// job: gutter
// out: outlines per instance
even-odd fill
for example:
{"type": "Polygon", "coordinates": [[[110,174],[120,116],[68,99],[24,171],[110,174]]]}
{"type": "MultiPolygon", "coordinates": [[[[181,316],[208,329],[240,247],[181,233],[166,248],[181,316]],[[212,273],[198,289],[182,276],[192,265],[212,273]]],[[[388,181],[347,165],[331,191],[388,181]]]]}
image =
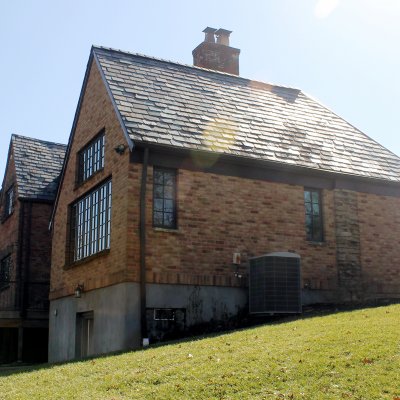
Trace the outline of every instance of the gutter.
{"type": "Polygon", "coordinates": [[[23,293],[23,297],[21,305],[21,317],[25,319],[28,305],[29,295],[30,273],[31,244],[32,224],[32,201],[26,204],[28,208],[27,211],[27,225],[25,231],[24,245],[25,249],[24,260],[24,267],[22,283],[23,293]]]}
{"type": "Polygon", "coordinates": [[[146,146],[144,150],[144,155],[143,159],[141,180],[140,195],[140,303],[141,325],[141,331],[142,343],[148,342],[147,322],[146,315],[146,305],[147,301],[146,296],[146,218],[146,192],[147,174],[149,154],[149,150],[146,146]]]}

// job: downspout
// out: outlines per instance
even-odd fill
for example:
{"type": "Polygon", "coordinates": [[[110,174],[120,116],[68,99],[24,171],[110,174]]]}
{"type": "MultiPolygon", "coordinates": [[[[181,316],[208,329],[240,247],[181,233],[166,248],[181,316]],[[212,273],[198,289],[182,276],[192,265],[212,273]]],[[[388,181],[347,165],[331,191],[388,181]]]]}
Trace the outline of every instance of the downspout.
{"type": "Polygon", "coordinates": [[[30,277],[30,262],[31,252],[32,218],[32,201],[27,204],[28,209],[27,210],[27,226],[25,230],[25,235],[24,246],[25,248],[23,268],[23,297],[21,313],[21,317],[24,318],[26,317],[26,313],[29,302],[30,277]]]}
{"type": "Polygon", "coordinates": [[[23,268],[22,264],[23,260],[24,234],[24,223],[25,203],[20,200],[20,206],[18,220],[18,232],[17,255],[16,271],[17,273],[16,280],[16,284],[18,287],[17,291],[16,289],[15,306],[18,307],[20,314],[20,319],[18,329],[17,361],[22,363],[23,349],[23,329],[22,325],[24,297],[24,289],[23,268]]]}
{"type": "Polygon", "coordinates": [[[18,285],[18,290],[16,290],[15,306],[19,308],[18,309],[21,313],[23,302],[23,294],[22,285],[23,279],[22,272],[23,248],[24,234],[23,236],[24,228],[24,221],[25,203],[20,200],[20,205],[18,223],[18,237],[17,250],[17,254],[16,273],[17,271],[16,281],[18,285]]]}
{"type": "Polygon", "coordinates": [[[141,323],[141,331],[142,343],[144,342],[143,339],[147,338],[147,330],[146,307],[146,193],[147,173],[149,153],[149,149],[145,147],[144,151],[141,180],[140,197],[140,301],[141,323]]]}

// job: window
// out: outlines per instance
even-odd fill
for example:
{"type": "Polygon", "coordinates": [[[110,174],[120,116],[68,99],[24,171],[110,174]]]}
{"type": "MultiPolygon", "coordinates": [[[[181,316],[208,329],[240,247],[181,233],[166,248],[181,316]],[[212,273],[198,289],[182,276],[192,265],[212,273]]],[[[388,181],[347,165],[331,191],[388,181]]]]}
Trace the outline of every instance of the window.
{"type": "Polygon", "coordinates": [[[305,209],[306,229],[306,234],[307,240],[317,242],[323,241],[323,226],[322,222],[321,201],[321,194],[319,190],[311,189],[305,189],[304,194],[305,209]]]}
{"type": "Polygon", "coordinates": [[[9,255],[1,260],[0,265],[0,288],[3,288],[8,286],[10,281],[11,269],[11,255],[9,255]]]}
{"type": "Polygon", "coordinates": [[[154,167],[153,186],[153,226],[170,229],[176,229],[176,171],[174,170],[154,167]]]}
{"type": "Polygon", "coordinates": [[[175,320],[175,311],[172,309],[162,308],[158,308],[160,309],[154,309],[154,320],[175,320]]]}
{"type": "Polygon", "coordinates": [[[12,214],[14,209],[14,188],[12,187],[6,192],[5,197],[5,201],[4,216],[6,217],[12,214]]]}
{"type": "Polygon", "coordinates": [[[84,258],[104,250],[110,248],[111,207],[112,189],[111,179],[72,205],[71,210],[71,237],[70,244],[71,246],[70,261],[78,261],[84,258]]]}
{"type": "Polygon", "coordinates": [[[78,153],[78,183],[82,183],[89,178],[98,171],[104,168],[104,156],[105,136],[104,131],[99,135],[78,153]]]}

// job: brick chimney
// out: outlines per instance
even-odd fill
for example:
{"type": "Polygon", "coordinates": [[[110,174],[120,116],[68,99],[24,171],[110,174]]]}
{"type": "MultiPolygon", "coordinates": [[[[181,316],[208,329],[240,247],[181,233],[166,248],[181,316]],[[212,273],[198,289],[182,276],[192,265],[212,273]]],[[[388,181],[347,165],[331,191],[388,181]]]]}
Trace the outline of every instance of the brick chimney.
{"type": "Polygon", "coordinates": [[[205,33],[205,40],[192,51],[193,57],[193,62],[195,66],[211,69],[236,75],[239,75],[239,58],[240,50],[229,46],[229,37],[232,32],[224,29],[217,29],[208,27],[202,31],[205,33]]]}

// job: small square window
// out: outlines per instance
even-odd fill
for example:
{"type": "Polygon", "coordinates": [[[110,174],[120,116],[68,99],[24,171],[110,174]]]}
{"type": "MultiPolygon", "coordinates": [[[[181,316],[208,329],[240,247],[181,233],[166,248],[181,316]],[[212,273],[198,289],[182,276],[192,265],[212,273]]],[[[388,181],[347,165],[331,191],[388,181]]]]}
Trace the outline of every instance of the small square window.
{"type": "Polygon", "coordinates": [[[104,168],[104,160],[105,156],[104,152],[105,146],[105,134],[103,130],[99,135],[81,150],[78,154],[78,176],[77,174],[78,183],[82,183],[88,179],[93,175],[100,170],[104,168]]]}

